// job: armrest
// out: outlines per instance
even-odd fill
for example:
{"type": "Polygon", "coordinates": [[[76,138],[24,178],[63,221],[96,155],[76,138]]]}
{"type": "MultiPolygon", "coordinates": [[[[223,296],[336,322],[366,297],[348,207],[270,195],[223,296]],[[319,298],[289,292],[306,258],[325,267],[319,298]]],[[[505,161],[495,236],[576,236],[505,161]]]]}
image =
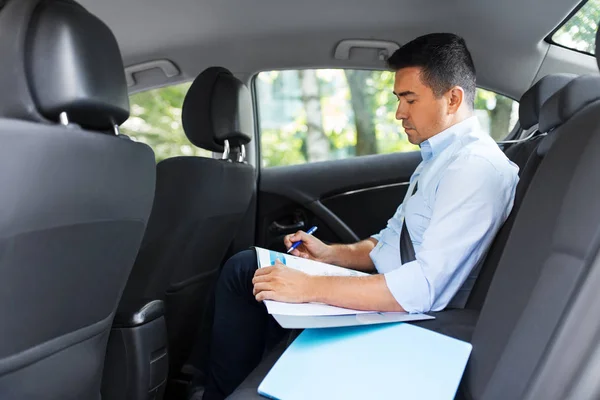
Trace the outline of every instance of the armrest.
{"type": "Polygon", "coordinates": [[[145,300],[137,303],[127,304],[120,305],[116,313],[113,323],[113,327],[121,328],[126,327],[135,327],[145,324],[165,315],[165,308],[163,300],[145,300]]]}

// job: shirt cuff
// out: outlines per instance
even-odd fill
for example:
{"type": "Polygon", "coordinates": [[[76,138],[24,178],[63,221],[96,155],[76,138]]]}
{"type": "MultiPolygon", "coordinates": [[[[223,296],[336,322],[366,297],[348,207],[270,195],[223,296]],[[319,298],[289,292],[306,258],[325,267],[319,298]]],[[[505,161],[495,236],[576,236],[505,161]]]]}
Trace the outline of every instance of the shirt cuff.
{"type": "Polygon", "coordinates": [[[423,273],[420,263],[416,260],[405,264],[399,268],[384,274],[385,280],[388,288],[395,299],[404,310],[409,313],[422,313],[429,312],[432,307],[429,284],[423,273]]]}
{"type": "Polygon", "coordinates": [[[379,233],[377,234],[372,235],[369,237],[373,238],[379,242],[381,238],[381,233],[379,233]]]}

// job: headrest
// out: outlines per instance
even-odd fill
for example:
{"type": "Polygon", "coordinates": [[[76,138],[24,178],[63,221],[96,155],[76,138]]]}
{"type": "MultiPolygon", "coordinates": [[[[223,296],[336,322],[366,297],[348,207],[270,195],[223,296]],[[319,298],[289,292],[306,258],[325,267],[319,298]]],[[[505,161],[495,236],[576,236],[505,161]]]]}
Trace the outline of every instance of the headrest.
{"type": "Polygon", "coordinates": [[[543,105],[540,113],[539,128],[540,132],[547,132],[561,125],[571,118],[576,113],[589,104],[600,99],[600,76],[585,75],[574,79],[563,88],[553,95],[543,105]]]}
{"type": "Polygon", "coordinates": [[[251,139],[254,126],[254,122],[251,96],[248,88],[227,69],[220,67],[211,67],[202,72],[194,81],[185,97],[182,112],[182,124],[186,135],[193,144],[204,149],[216,152],[224,152],[224,141],[228,140],[232,148],[248,143],[251,139]]]}
{"type": "Polygon", "coordinates": [[[122,60],[118,45],[110,29],[102,22],[72,0],[11,0],[0,11],[0,52],[2,59],[0,66],[0,117],[51,123],[59,122],[61,113],[66,113],[69,121],[85,128],[101,130],[108,129],[125,121],[129,115],[129,101],[122,60]]]}
{"type": "Polygon", "coordinates": [[[539,123],[540,111],[544,102],[545,102],[555,93],[578,75],[572,74],[551,74],[542,78],[523,94],[520,100],[519,107],[519,119],[521,127],[526,130],[539,123]]]}

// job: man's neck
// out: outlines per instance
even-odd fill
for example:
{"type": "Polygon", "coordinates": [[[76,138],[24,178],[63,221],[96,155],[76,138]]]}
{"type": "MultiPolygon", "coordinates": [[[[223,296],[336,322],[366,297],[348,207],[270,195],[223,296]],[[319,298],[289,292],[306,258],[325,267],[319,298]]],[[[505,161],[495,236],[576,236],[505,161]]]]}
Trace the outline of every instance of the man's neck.
{"type": "Polygon", "coordinates": [[[474,115],[473,111],[467,110],[468,111],[460,114],[455,114],[451,120],[445,124],[446,125],[435,134],[424,140],[428,140],[437,135],[448,130],[449,129],[454,126],[465,121],[470,118],[474,116],[474,115]]]}
{"type": "Polygon", "coordinates": [[[457,112],[457,113],[453,115],[453,117],[450,121],[450,122],[442,131],[446,130],[457,124],[458,124],[474,116],[474,112],[472,110],[468,109],[462,109],[457,112]]]}

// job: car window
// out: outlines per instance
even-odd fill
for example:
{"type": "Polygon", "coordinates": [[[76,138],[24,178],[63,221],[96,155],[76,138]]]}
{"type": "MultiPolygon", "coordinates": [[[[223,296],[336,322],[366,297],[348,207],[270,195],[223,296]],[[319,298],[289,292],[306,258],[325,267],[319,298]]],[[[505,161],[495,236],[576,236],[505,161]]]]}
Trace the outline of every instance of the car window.
{"type": "Polygon", "coordinates": [[[558,28],[551,37],[551,41],[562,46],[590,54],[595,54],[595,44],[596,32],[598,28],[598,22],[600,18],[600,0],[590,0],[581,4],[579,9],[558,28]]]}
{"type": "MultiPolygon", "coordinates": [[[[393,92],[394,73],[387,71],[376,71],[341,69],[312,69],[302,70],[267,71],[259,73],[255,80],[259,121],[262,167],[290,165],[376,154],[415,151],[419,147],[409,143],[401,125],[395,118],[397,102],[393,92]]],[[[508,98],[486,90],[478,89],[476,103],[476,113],[484,129],[497,140],[505,138],[513,127],[518,116],[518,103],[508,98]]]]}
{"type": "Polygon", "coordinates": [[[148,144],[154,150],[157,163],[158,162],[171,157],[182,156],[191,156],[212,157],[211,152],[194,146],[186,137],[182,128],[181,113],[184,98],[191,84],[185,83],[141,92],[130,96],[130,108],[131,116],[121,127],[121,131],[136,141],[148,144]]]}
{"type": "Polygon", "coordinates": [[[518,120],[519,103],[508,97],[482,88],[478,88],[476,93],[475,104],[475,114],[479,120],[481,128],[497,141],[505,139],[512,131],[518,120]]]}

